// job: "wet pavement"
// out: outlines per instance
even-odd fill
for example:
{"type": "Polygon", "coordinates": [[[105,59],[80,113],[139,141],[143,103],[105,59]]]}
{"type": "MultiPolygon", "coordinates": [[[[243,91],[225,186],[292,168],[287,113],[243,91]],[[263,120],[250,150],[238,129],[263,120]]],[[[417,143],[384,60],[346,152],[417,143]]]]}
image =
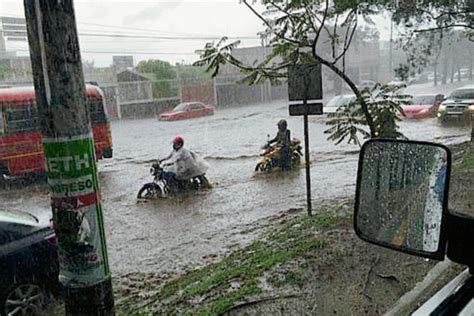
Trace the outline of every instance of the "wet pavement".
{"type": "MultiPolygon", "coordinates": [[[[284,176],[276,174],[266,175],[255,175],[253,171],[258,158],[259,148],[266,142],[268,133],[273,137],[277,129],[276,124],[280,118],[286,118],[293,137],[303,139],[302,117],[288,117],[287,103],[282,101],[272,103],[217,110],[215,116],[174,122],[162,122],[155,119],[117,121],[111,123],[114,146],[114,157],[99,163],[110,265],[115,275],[139,271],[160,271],[181,270],[197,264],[204,264],[208,255],[221,254],[233,245],[245,243],[253,238],[252,228],[260,220],[290,208],[305,207],[305,176],[303,168],[284,176]],[[142,184],[152,180],[148,170],[153,159],[166,156],[171,149],[171,139],[176,133],[184,137],[186,147],[205,157],[211,168],[208,173],[208,179],[215,185],[212,190],[187,197],[181,200],[169,199],[143,203],[137,201],[136,195],[142,184]]],[[[313,202],[315,206],[330,199],[347,197],[354,194],[359,146],[342,143],[338,146],[326,140],[326,117],[310,117],[310,132],[311,168],[313,202]]],[[[49,200],[46,186],[39,184],[0,192],[0,202],[3,207],[32,212],[45,221],[50,217],[49,200]]],[[[411,139],[441,142],[447,144],[469,139],[470,127],[442,127],[434,118],[420,121],[404,121],[400,123],[401,131],[411,139]]]]}

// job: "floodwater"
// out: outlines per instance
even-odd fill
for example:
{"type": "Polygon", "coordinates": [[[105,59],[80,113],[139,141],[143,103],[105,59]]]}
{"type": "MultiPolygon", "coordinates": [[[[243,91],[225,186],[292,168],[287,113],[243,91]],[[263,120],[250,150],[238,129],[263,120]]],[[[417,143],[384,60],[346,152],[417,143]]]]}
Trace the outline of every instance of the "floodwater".
{"type": "MultiPolygon", "coordinates": [[[[277,130],[276,123],[282,118],[286,118],[293,137],[303,140],[302,117],[288,117],[287,103],[283,102],[217,110],[214,116],[174,122],[162,122],[155,119],[121,121],[111,122],[115,157],[98,162],[102,191],[106,232],[110,263],[113,274],[118,275],[139,271],[168,271],[179,270],[205,263],[208,257],[223,253],[236,244],[243,244],[254,238],[252,229],[261,219],[269,217],[290,208],[304,208],[306,199],[304,168],[286,175],[255,175],[253,171],[258,158],[259,148],[267,141],[267,134],[274,136],[277,130]],[[136,195],[141,185],[152,180],[148,170],[153,160],[167,155],[171,149],[171,139],[176,133],[184,137],[186,147],[204,157],[211,166],[207,176],[214,185],[213,189],[178,200],[169,199],[143,203],[137,201],[136,195]]],[[[326,200],[354,195],[359,146],[342,143],[338,147],[325,139],[325,117],[311,117],[310,122],[310,137],[312,196],[314,207],[326,200]]],[[[31,212],[46,220],[50,217],[49,199],[46,186],[39,184],[0,192],[0,202],[3,207],[31,212]]],[[[402,132],[411,139],[436,141],[448,144],[468,139],[471,129],[459,127],[442,127],[433,119],[419,121],[405,121],[400,124],[402,132]]]]}

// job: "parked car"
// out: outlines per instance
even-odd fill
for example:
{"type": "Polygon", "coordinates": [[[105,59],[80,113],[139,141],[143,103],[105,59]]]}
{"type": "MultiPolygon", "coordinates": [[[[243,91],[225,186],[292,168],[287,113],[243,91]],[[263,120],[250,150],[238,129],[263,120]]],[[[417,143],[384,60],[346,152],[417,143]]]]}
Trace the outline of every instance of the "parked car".
{"type": "Polygon", "coordinates": [[[469,85],[454,90],[440,106],[439,105],[437,116],[443,123],[453,119],[469,121],[472,121],[474,114],[474,85],[469,85]]]}
{"type": "Polygon", "coordinates": [[[370,90],[374,88],[376,84],[377,83],[371,80],[362,80],[357,86],[358,89],[361,90],[368,89],[370,90]]]}
{"type": "Polygon", "coordinates": [[[211,105],[206,105],[200,102],[188,102],[186,103],[182,103],[177,105],[173,110],[162,113],[159,116],[159,120],[168,121],[187,119],[205,116],[214,114],[214,109],[211,105]]]}
{"type": "Polygon", "coordinates": [[[385,85],[394,86],[400,86],[402,88],[406,88],[409,84],[408,82],[400,79],[396,79],[394,80],[389,82],[385,85]]]}
{"type": "Polygon", "coordinates": [[[338,95],[333,97],[323,108],[323,113],[327,114],[330,113],[334,113],[336,112],[338,108],[348,105],[348,104],[356,99],[356,96],[352,94],[348,94],[346,95],[338,95]]]}
{"type": "Polygon", "coordinates": [[[427,94],[425,95],[418,95],[413,98],[412,104],[402,105],[403,113],[399,113],[399,117],[406,118],[420,119],[432,117],[436,116],[438,108],[445,96],[441,94],[427,94]]]}
{"type": "Polygon", "coordinates": [[[57,253],[56,237],[54,231],[47,225],[40,224],[37,218],[27,213],[15,211],[0,210],[0,315],[33,315],[40,312],[49,298],[59,294],[59,282],[58,278],[59,268],[57,253]]]}
{"type": "Polygon", "coordinates": [[[421,74],[416,74],[412,76],[408,79],[408,84],[419,84],[428,82],[428,73],[419,73],[421,74]]]}

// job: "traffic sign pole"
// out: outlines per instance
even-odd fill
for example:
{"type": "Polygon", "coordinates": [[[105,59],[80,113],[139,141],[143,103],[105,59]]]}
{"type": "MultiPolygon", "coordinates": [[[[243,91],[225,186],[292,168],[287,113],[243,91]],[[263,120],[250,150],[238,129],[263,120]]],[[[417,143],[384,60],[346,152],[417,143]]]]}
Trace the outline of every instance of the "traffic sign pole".
{"type": "Polygon", "coordinates": [[[309,216],[312,216],[311,180],[310,173],[309,129],[308,124],[308,115],[323,115],[323,104],[320,102],[314,102],[322,99],[322,82],[321,65],[296,64],[289,67],[288,72],[288,83],[289,101],[302,101],[302,103],[290,104],[289,107],[289,114],[292,116],[304,116],[304,122],[305,154],[305,163],[306,179],[307,211],[309,216]],[[313,102],[308,104],[308,99],[313,102]]]}
{"type": "Polygon", "coordinates": [[[305,150],[305,158],[306,180],[307,202],[307,211],[309,216],[312,216],[312,210],[311,191],[311,187],[310,164],[309,140],[308,115],[308,106],[306,98],[303,101],[304,105],[306,109],[306,113],[304,115],[304,128],[305,150]]]}

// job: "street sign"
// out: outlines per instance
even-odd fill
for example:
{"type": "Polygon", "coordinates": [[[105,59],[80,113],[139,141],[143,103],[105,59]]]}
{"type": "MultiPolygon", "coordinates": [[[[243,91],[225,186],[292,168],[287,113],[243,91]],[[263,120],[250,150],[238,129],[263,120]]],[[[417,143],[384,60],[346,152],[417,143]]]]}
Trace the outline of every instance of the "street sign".
{"type": "Polygon", "coordinates": [[[291,116],[312,115],[322,115],[323,113],[323,104],[321,103],[308,103],[307,105],[303,104],[290,104],[289,107],[289,115],[291,116]]]}
{"type": "Polygon", "coordinates": [[[316,100],[320,100],[323,98],[322,87],[322,83],[321,64],[315,64],[309,65],[303,64],[296,65],[293,65],[288,67],[288,92],[290,101],[316,100]]]}
{"type": "Polygon", "coordinates": [[[294,64],[288,67],[288,87],[289,101],[302,101],[302,103],[290,104],[289,109],[290,116],[303,116],[304,120],[305,157],[306,180],[307,202],[307,207],[308,215],[312,215],[310,163],[308,115],[319,115],[323,114],[323,104],[319,102],[314,102],[317,100],[322,100],[323,96],[322,89],[322,81],[321,64],[311,63],[294,64]]]}

